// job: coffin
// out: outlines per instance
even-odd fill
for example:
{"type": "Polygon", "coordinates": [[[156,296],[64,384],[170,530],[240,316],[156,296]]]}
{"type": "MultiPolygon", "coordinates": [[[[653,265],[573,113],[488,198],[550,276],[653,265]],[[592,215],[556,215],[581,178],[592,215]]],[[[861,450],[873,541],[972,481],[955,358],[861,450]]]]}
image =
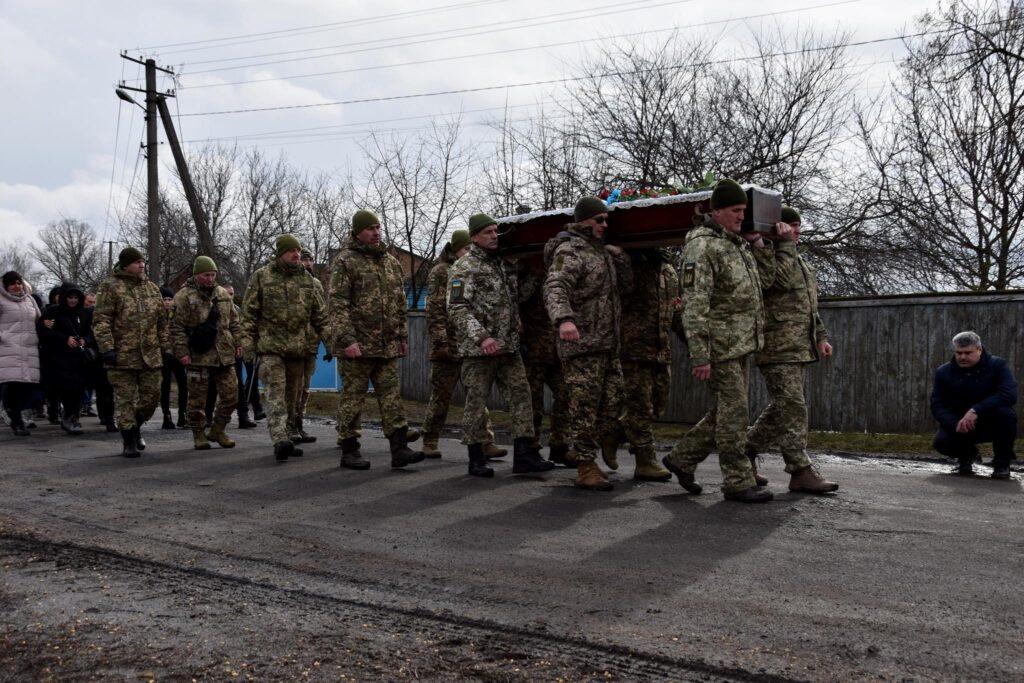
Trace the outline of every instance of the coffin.
{"type": "MultiPolygon", "coordinates": [[[[706,191],[612,204],[609,210],[608,228],[605,235],[606,242],[629,248],[672,246],[682,244],[686,233],[694,224],[694,217],[710,211],[711,189],[706,191]]],[[[508,255],[527,254],[542,250],[545,243],[574,220],[572,207],[510,216],[497,219],[499,227],[501,250],[508,255]]],[[[781,216],[782,196],[778,192],[752,185],[743,185],[749,199],[742,230],[770,233],[781,216]]]]}

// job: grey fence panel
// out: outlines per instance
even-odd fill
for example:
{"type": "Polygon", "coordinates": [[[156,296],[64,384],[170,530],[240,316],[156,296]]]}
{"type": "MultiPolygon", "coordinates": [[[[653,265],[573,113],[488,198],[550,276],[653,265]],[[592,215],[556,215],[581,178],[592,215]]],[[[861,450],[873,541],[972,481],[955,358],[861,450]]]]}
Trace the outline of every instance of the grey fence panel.
{"type": "MultiPolygon", "coordinates": [[[[807,376],[807,389],[811,428],[817,430],[887,432],[925,432],[934,428],[928,402],[934,370],[951,357],[950,340],[954,333],[971,328],[980,334],[987,350],[1008,360],[1018,378],[1024,377],[1024,292],[992,294],[924,295],[822,301],[821,314],[831,334],[836,355],[829,361],[809,365],[807,376]]],[[[692,380],[685,345],[674,339],[670,395],[663,421],[693,423],[701,417],[708,407],[707,386],[692,380]]],[[[425,402],[429,397],[429,363],[426,352],[426,322],[423,313],[410,313],[410,355],[401,363],[403,396],[425,402]]],[[[755,416],[768,402],[761,374],[751,368],[751,415],[755,416]]],[[[491,406],[499,410],[504,404],[496,389],[491,396],[491,406]]],[[[461,386],[456,393],[456,401],[462,401],[461,386]]]]}

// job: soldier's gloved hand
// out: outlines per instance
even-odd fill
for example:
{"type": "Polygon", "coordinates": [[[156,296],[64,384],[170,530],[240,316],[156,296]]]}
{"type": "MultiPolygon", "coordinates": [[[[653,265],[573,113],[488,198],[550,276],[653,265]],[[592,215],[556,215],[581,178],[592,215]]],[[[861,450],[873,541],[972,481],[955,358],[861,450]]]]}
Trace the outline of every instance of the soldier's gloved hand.
{"type": "Polygon", "coordinates": [[[332,362],[334,359],[334,355],[330,352],[329,351],[322,356],[322,360],[326,362],[332,362]]]}
{"type": "Polygon", "coordinates": [[[102,364],[106,367],[114,367],[116,364],[116,352],[112,350],[101,354],[101,358],[102,364]]]}

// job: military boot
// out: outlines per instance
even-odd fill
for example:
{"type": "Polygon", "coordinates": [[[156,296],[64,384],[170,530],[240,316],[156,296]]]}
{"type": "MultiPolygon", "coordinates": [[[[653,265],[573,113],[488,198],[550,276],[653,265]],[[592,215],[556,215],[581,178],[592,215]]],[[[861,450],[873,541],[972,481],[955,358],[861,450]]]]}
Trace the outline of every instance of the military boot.
{"type": "Polygon", "coordinates": [[[339,441],[339,445],[342,449],[342,453],[340,461],[340,467],[355,470],[368,470],[372,464],[361,456],[360,443],[356,437],[349,437],[339,441]]]}
{"type": "Polygon", "coordinates": [[[492,442],[490,442],[483,445],[483,453],[490,459],[499,459],[507,455],[507,450],[499,447],[492,442]]]}
{"type": "Polygon", "coordinates": [[[401,468],[411,464],[421,462],[425,457],[423,453],[419,451],[413,451],[408,446],[407,427],[401,427],[394,430],[387,437],[390,445],[391,457],[391,466],[394,468],[401,468]]]}
{"type": "Polygon", "coordinates": [[[757,486],[763,487],[768,485],[769,481],[766,477],[762,476],[758,473],[757,464],[758,453],[757,449],[748,445],[745,450],[745,456],[749,459],[753,473],[757,486]]]}
{"type": "Polygon", "coordinates": [[[597,464],[591,460],[580,460],[577,469],[577,478],[575,482],[576,486],[589,490],[602,491],[608,491],[613,489],[613,484],[597,464]]]}
{"type": "Polygon", "coordinates": [[[204,428],[200,426],[201,427],[193,427],[192,429],[194,445],[194,450],[208,450],[212,447],[209,442],[204,428]]]}
{"type": "Polygon", "coordinates": [[[483,453],[482,444],[471,444],[467,446],[469,459],[468,472],[469,475],[483,478],[490,478],[494,476],[494,470],[487,465],[488,457],[483,453]]]}
{"type": "Polygon", "coordinates": [[[135,428],[121,430],[123,445],[122,456],[128,458],[137,458],[141,455],[136,446],[135,428]]]}
{"type": "Polygon", "coordinates": [[[698,495],[702,493],[702,486],[695,481],[695,477],[693,473],[687,473],[671,462],[670,457],[666,456],[662,458],[662,464],[668,471],[676,476],[680,485],[688,492],[694,495],[698,495]]]}
{"type": "Polygon", "coordinates": [[[407,433],[406,435],[407,443],[412,443],[420,439],[421,435],[421,432],[415,428],[407,427],[407,433]]]}
{"type": "MultiPolygon", "coordinates": [[[[555,467],[554,463],[544,460],[535,448],[532,437],[519,437],[514,440],[513,459],[513,474],[535,473],[549,471],[555,467]]],[[[486,458],[486,449],[482,449],[486,458]]]]}
{"type": "Polygon", "coordinates": [[[789,485],[789,490],[795,492],[802,492],[818,494],[828,493],[837,491],[840,486],[836,483],[827,481],[821,478],[813,466],[810,465],[792,473],[789,485]]]}
{"type": "Polygon", "coordinates": [[[136,413],[135,417],[136,423],[134,428],[134,432],[136,447],[140,452],[146,449],[146,443],[141,434],[141,426],[145,421],[140,413],[136,413]]]}
{"type": "Polygon", "coordinates": [[[311,443],[316,442],[317,438],[305,432],[303,426],[303,418],[299,417],[297,419],[296,417],[295,432],[298,438],[298,443],[311,443]]]}
{"type": "Polygon", "coordinates": [[[238,427],[241,429],[249,429],[258,427],[257,423],[249,419],[248,415],[248,411],[243,412],[239,411],[238,414],[238,427]]]}
{"type": "Polygon", "coordinates": [[[620,441],[617,433],[605,437],[601,442],[601,448],[602,458],[609,469],[613,470],[617,470],[619,466],[617,456],[617,452],[620,441]]]}
{"type": "Polygon", "coordinates": [[[973,455],[969,457],[962,457],[958,459],[958,463],[954,468],[951,473],[961,476],[970,477],[975,475],[973,467],[974,456],[973,455]]]}
{"type": "Polygon", "coordinates": [[[424,435],[423,438],[422,451],[425,457],[429,459],[438,459],[442,457],[442,453],[439,449],[439,437],[435,435],[424,435]]]}
{"type": "Polygon", "coordinates": [[[636,462],[634,474],[634,479],[641,481],[652,481],[665,482],[671,480],[672,473],[660,465],[657,460],[653,446],[646,446],[638,449],[635,458],[636,462]]]}
{"type": "Polygon", "coordinates": [[[724,498],[729,501],[745,503],[767,503],[774,499],[771,491],[766,489],[754,486],[740,491],[732,492],[723,492],[724,498]]]}
{"type": "Polygon", "coordinates": [[[991,474],[991,478],[999,480],[1007,480],[1011,478],[1010,468],[1008,464],[993,464],[993,469],[991,474]]]}
{"type": "Polygon", "coordinates": [[[215,442],[222,448],[232,448],[235,446],[235,442],[226,434],[225,430],[226,424],[216,420],[208,435],[209,439],[215,442]]]}
{"type": "Polygon", "coordinates": [[[169,413],[164,413],[161,428],[167,430],[172,430],[176,428],[175,423],[172,417],[169,413]]]}
{"type": "Polygon", "coordinates": [[[289,440],[274,443],[274,451],[275,459],[279,462],[286,461],[294,453],[295,449],[294,444],[289,440]]]}
{"type": "Polygon", "coordinates": [[[567,461],[567,455],[569,450],[568,445],[564,444],[549,445],[549,454],[548,461],[562,467],[568,467],[570,466],[567,461]]]}

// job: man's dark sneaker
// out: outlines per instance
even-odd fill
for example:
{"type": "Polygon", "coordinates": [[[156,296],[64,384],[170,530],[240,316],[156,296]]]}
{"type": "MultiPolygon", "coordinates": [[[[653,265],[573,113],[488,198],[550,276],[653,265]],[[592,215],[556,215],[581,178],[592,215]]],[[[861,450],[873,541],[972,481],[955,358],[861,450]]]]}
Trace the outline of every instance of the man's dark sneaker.
{"type": "Polygon", "coordinates": [[[161,429],[167,430],[171,430],[176,429],[175,423],[170,414],[164,414],[162,422],[161,429]]]}
{"type": "Polygon", "coordinates": [[[974,476],[973,464],[973,460],[964,459],[959,461],[957,465],[952,469],[951,474],[968,477],[974,476]]]}
{"type": "Polygon", "coordinates": [[[766,503],[774,499],[771,491],[763,488],[759,488],[755,486],[736,492],[723,492],[724,498],[729,501],[745,503],[766,503]]]}
{"type": "Polygon", "coordinates": [[[263,407],[259,407],[254,410],[253,419],[258,421],[266,419],[266,414],[262,408],[263,407]]]}
{"type": "Polygon", "coordinates": [[[1003,480],[1007,480],[1011,478],[1010,470],[1008,465],[1004,465],[1000,466],[993,466],[993,470],[991,476],[994,479],[1003,480]]]}
{"type": "Polygon", "coordinates": [[[662,458],[662,465],[678,478],[679,483],[685,490],[694,495],[698,495],[702,493],[702,486],[695,481],[694,474],[685,472],[671,462],[668,456],[662,458]]]}

